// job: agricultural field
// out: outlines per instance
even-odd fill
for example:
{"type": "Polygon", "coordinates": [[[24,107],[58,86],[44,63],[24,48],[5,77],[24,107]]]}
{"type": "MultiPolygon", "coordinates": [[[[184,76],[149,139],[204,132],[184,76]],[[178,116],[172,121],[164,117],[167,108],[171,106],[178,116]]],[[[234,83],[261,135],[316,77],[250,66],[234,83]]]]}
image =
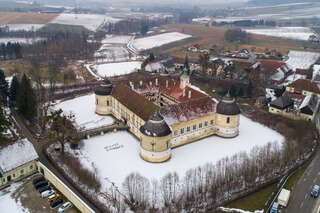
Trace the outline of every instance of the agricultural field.
{"type": "Polygon", "coordinates": [[[44,24],[44,25],[50,22],[55,18],[56,18],[58,14],[35,13],[29,12],[28,13],[20,12],[0,12],[0,27],[1,25],[12,24],[33,24],[31,25],[40,24],[44,24]]]}
{"type": "Polygon", "coordinates": [[[294,70],[297,69],[309,69],[314,63],[320,59],[320,53],[307,52],[301,51],[290,51],[288,55],[289,58],[288,59],[286,62],[286,63],[290,68],[294,70]]]}
{"type": "Polygon", "coordinates": [[[274,28],[252,29],[245,29],[245,31],[252,34],[263,35],[269,36],[282,38],[289,39],[298,40],[302,40],[307,41],[311,35],[314,35],[314,33],[310,28],[306,27],[276,27],[274,28]]]}
{"type": "Polygon", "coordinates": [[[133,47],[139,51],[151,49],[155,47],[157,47],[170,43],[188,38],[192,37],[190,36],[192,35],[176,32],[173,32],[169,33],[165,33],[153,36],[146,37],[142,38],[135,39],[133,43],[133,47]]]}
{"type": "Polygon", "coordinates": [[[133,61],[129,62],[112,63],[104,64],[97,64],[93,65],[90,67],[98,76],[102,78],[106,77],[110,77],[124,75],[129,74],[136,71],[141,68],[141,62],[137,61],[133,61]]]}
{"type": "Polygon", "coordinates": [[[55,24],[69,25],[82,26],[87,29],[92,31],[96,31],[100,26],[106,23],[114,23],[120,21],[120,19],[118,19],[110,17],[104,15],[92,14],[68,14],[62,13],[64,14],[59,14],[56,18],[51,21],[50,23],[55,24]]]}

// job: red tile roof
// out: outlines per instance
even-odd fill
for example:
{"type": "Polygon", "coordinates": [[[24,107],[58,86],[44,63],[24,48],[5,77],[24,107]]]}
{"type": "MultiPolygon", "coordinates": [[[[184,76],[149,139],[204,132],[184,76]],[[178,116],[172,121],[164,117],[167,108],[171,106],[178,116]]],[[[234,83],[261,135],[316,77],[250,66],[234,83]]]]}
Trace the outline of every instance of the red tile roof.
{"type": "Polygon", "coordinates": [[[213,101],[210,97],[206,97],[201,99],[193,100],[188,102],[177,104],[167,106],[160,109],[160,113],[164,118],[168,125],[172,125],[177,124],[191,120],[193,120],[201,117],[210,115],[216,113],[217,102],[213,101]]]}
{"type": "Polygon", "coordinates": [[[181,103],[202,98],[207,97],[207,95],[200,92],[187,86],[185,89],[185,96],[183,93],[183,89],[180,88],[180,82],[177,81],[173,79],[166,77],[154,77],[143,81],[141,81],[142,85],[138,82],[133,83],[135,91],[136,91],[141,94],[150,93],[161,93],[174,99],[177,103],[181,103]],[[191,97],[189,99],[189,97],[190,92],[191,93],[191,97]]]}
{"type": "Polygon", "coordinates": [[[312,92],[318,94],[320,94],[320,87],[319,89],[318,84],[312,81],[305,79],[299,79],[295,81],[287,86],[287,87],[291,87],[295,89],[295,91],[302,92],[302,90],[312,92]]]}
{"type": "Polygon", "coordinates": [[[115,98],[130,110],[137,115],[142,119],[145,121],[147,121],[151,115],[152,115],[159,110],[159,107],[150,101],[148,100],[143,96],[130,89],[130,88],[122,84],[117,84],[112,90],[112,91],[111,95],[115,98]]]}
{"type": "Polygon", "coordinates": [[[262,60],[264,61],[260,61],[260,70],[269,74],[273,74],[277,72],[277,69],[283,67],[281,66],[285,66],[287,65],[283,62],[275,61],[262,60]]]}
{"type": "Polygon", "coordinates": [[[185,63],[185,59],[184,58],[180,58],[174,57],[173,61],[174,61],[175,64],[184,64],[185,63]]]}
{"type": "Polygon", "coordinates": [[[304,99],[305,96],[301,94],[293,93],[285,92],[285,94],[289,95],[290,94],[292,99],[300,100],[304,99]]]}
{"type": "Polygon", "coordinates": [[[249,62],[241,61],[233,61],[234,64],[236,68],[250,69],[251,68],[253,64],[249,62]]]}

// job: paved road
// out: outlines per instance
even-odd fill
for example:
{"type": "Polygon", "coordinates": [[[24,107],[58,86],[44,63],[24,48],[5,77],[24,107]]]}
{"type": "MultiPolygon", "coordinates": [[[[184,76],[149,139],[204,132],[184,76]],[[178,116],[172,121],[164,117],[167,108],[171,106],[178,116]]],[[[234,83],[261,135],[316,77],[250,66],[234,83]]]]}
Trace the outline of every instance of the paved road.
{"type": "Polygon", "coordinates": [[[316,213],[316,208],[317,210],[319,203],[320,205],[320,197],[316,199],[310,196],[311,188],[312,188],[314,184],[316,184],[320,185],[320,151],[317,151],[315,158],[312,161],[303,175],[300,179],[295,187],[292,192],[291,195],[287,208],[281,210],[281,213],[316,213]]]}
{"type": "Polygon", "coordinates": [[[44,153],[43,150],[45,146],[45,141],[44,140],[39,142],[38,141],[26,127],[22,121],[19,116],[15,115],[14,117],[18,123],[18,128],[19,128],[21,132],[19,133],[21,134],[25,137],[31,142],[32,142],[39,156],[39,161],[43,164],[48,168],[58,177],[75,193],[85,202],[87,203],[87,205],[91,207],[96,213],[100,213],[100,212],[93,204],[83,197],[81,193],[75,189],[71,183],[66,180],[63,176],[47,158],[44,153]]]}

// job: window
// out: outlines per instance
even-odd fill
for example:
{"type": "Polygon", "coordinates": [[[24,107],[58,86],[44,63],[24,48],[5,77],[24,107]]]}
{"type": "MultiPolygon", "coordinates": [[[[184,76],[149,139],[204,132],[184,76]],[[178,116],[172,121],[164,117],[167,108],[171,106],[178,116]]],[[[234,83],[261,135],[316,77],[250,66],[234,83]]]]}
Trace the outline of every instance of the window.
{"type": "Polygon", "coordinates": [[[155,144],[153,143],[151,143],[152,149],[152,151],[156,151],[154,150],[155,148],[155,144]]]}
{"type": "Polygon", "coordinates": [[[213,125],[214,123],[213,119],[212,121],[211,119],[210,124],[213,125]]]}
{"type": "Polygon", "coordinates": [[[98,99],[96,99],[96,103],[98,106],[98,99]]]}
{"type": "Polygon", "coordinates": [[[15,178],[15,174],[13,174],[13,178],[15,178]]]}
{"type": "Polygon", "coordinates": [[[181,128],[180,133],[183,134],[184,134],[184,128],[181,128]]]}
{"type": "Polygon", "coordinates": [[[199,123],[199,128],[202,128],[202,123],[199,123]]]}
{"type": "Polygon", "coordinates": [[[11,180],[11,176],[9,176],[11,175],[7,176],[7,182],[10,182],[11,180]]]}
{"type": "Polygon", "coordinates": [[[23,174],[24,172],[23,168],[21,171],[20,169],[20,173],[23,174]]]}
{"type": "Polygon", "coordinates": [[[166,142],[167,149],[169,149],[169,141],[166,142]]]}
{"type": "Polygon", "coordinates": [[[5,178],[3,178],[2,181],[5,182],[5,178]]]}
{"type": "Polygon", "coordinates": [[[176,129],[174,132],[175,137],[176,136],[178,135],[178,131],[176,129]]]}
{"type": "Polygon", "coordinates": [[[230,117],[227,117],[227,123],[230,123],[230,117]]]}
{"type": "Polygon", "coordinates": [[[197,125],[193,125],[193,130],[196,130],[197,125]]]}
{"type": "Polygon", "coordinates": [[[190,127],[188,125],[187,130],[187,132],[190,132],[190,127]]]}
{"type": "Polygon", "coordinates": [[[107,106],[109,106],[109,100],[107,100],[107,106]]]}
{"type": "Polygon", "coordinates": [[[33,169],[33,165],[32,166],[31,164],[30,169],[33,169]]]}
{"type": "Polygon", "coordinates": [[[205,126],[208,126],[208,121],[205,121],[205,126]]]}

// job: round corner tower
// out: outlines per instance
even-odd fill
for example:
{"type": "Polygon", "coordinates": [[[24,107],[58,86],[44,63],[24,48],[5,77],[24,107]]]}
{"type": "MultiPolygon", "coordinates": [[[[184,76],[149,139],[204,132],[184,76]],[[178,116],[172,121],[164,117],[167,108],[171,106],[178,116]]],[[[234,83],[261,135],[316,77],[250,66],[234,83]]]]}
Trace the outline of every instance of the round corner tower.
{"type": "Polygon", "coordinates": [[[140,154],[141,158],[149,162],[157,163],[167,161],[171,156],[171,146],[170,142],[171,136],[171,130],[170,128],[159,113],[154,113],[144,125],[140,127],[141,137],[140,150],[140,154]]]}
{"type": "Polygon", "coordinates": [[[216,112],[217,116],[217,126],[218,128],[217,135],[228,138],[236,137],[239,133],[240,114],[240,110],[234,98],[229,95],[231,94],[227,93],[219,103],[218,103],[216,112]]]}
{"type": "Polygon", "coordinates": [[[96,113],[102,115],[106,115],[111,113],[111,107],[112,105],[111,100],[112,102],[111,94],[113,86],[109,80],[107,79],[105,79],[101,84],[95,91],[96,105],[96,113]]]}

